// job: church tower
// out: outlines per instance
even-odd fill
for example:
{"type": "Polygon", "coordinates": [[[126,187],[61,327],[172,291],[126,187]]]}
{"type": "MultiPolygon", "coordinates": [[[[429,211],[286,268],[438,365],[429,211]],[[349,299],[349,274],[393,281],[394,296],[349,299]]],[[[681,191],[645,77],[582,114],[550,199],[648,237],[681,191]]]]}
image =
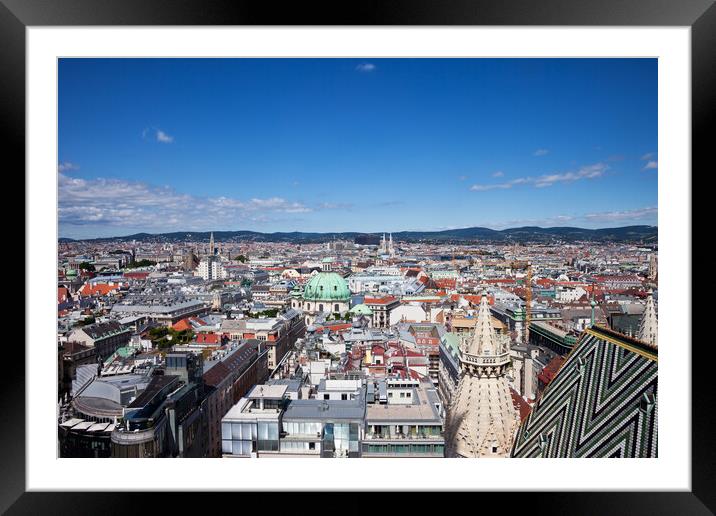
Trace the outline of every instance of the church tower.
{"type": "Polygon", "coordinates": [[[509,336],[497,334],[492,325],[492,319],[487,294],[483,292],[473,335],[462,340],[460,352],[460,379],[449,408],[446,424],[446,439],[447,457],[504,457],[509,455],[519,420],[518,413],[514,406],[506,375],[510,362],[509,336]]]}
{"type": "Polygon", "coordinates": [[[215,253],[215,246],[213,232],[211,232],[210,236],[209,253],[210,255],[214,255],[215,253]]]}
{"type": "Polygon", "coordinates": [[[640,321],[637,337],[640,341],[651,345],[654,347],[658,347],[658,322],[655,304],[651,291],[647,299],[645,310],[640,321]]]}

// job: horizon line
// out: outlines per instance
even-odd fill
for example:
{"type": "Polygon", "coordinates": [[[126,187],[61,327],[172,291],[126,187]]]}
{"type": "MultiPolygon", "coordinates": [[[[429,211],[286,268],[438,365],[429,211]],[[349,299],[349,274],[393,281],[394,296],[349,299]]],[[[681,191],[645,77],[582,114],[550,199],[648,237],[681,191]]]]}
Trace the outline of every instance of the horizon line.
{"type": "Polygon", "coordinates": [[[532,225],[508,227],[500,229],[496,229],[485,226],[470,226],[441,229],[423,230],[419,229],[392,231],[358,231],[354,230],[332,231],[301,231],[297,230],[289,231],[274,231],[270,232],[244,229],[222,230],[178,230],[155,233],[144,231],[140,231],[132,234],[124,235],[102,236],[75,238],[62,236],[58,236],[58,240],[63,239],[67,239],[77,241],[119,238],[128,238],[135,235],[142,235],[157,236],[175,233],[207,233],[248,232],[266,235],[296,233],[325,235],[345,233],[354,233],[366,235],[377,235],[393,233],[397,234],[402,233],[414,233],[418,232],[429,233],[440,233],[448,231],[452,231],[470,229],[485,229],[498,232],[527,228],[548,229],[555,229],[559,228],[568,229],[576,229],[592,231],[615,229],[619,229],[631,227],[641,227],[658,228],[658,224],[630,224],[621,226],[610,226],[595,228],[588,228],[577,226],[546,226],[532,225]]]}

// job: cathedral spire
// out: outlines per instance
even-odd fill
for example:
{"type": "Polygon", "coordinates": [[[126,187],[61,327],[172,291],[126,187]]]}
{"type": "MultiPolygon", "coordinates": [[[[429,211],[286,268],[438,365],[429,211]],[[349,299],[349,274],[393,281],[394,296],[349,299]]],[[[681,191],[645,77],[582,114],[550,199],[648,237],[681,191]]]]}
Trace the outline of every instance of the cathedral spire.
{"type": "Polygon", "coordinates": [[[645,310],[640,321],[637,337],[641,341],[656,347],[658,346],[658,322],[655,304],[653,297],[651,290],[647,298],[645,310]]]}
{"type": "Polygon", "coordinates": [[[470,354],[478,356],[483,355],[490,355],[502,353],[502,346],[498,343],[497,335],[492,325],[492,317],[487,293],[483,291],[478,310],[472,341],[468,343],[466,351],[470,354]]]}
{"type": "Polygon", "coordinates": [[[446,424],[446,449],[449,457],[504,457],[509,454],[519,419],[506,376],[510,365],[509,348],[509,338],[504,335],[498,335],[492,326],[492,318],[487,293],[483,292],[478,311],[473,335],[462,342],[460,356],[460,380],[449,405],[446,424]]]}
{"type": "Polygon", "coordinates": [[[211,232],[210,237],[209,254],[211,255],[215,254],[215,248],[213,232],[211,232]]]}

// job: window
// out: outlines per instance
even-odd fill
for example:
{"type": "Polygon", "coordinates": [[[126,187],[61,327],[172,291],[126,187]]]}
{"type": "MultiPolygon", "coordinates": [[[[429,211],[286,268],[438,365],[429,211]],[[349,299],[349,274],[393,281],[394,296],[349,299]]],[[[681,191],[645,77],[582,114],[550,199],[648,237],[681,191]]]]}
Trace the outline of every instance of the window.
{"type": "Polygon", "coordinates": [[[345,394],[341,394],[341,398],[342,400],[346,400],[348,399],[347,394],[343,393],[345,394]]]}
{"type": "Polygon", "coordinates": [[[330,399],[330,395],[328,394],[324,394],[323,397],[324,400],[328,400],[330,399]]]}

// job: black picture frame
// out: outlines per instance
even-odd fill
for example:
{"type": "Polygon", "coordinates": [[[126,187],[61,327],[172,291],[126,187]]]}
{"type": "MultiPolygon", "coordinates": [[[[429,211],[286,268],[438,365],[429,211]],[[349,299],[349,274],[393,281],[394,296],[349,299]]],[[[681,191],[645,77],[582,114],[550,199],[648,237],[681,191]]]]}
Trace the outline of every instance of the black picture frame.
{"type": "MultiPolygon", "coordinates": [[[[18,171],[25,168],[25,29],[32,26],[141,25],[431,25],[458,26],[484,25],[685,26],[691,27],[692,113],[692,168],[706,168],[713,145],[709,138],[714,125],[714,108],[716,97],[716,7],[713,0],[492,0],[414,0],[351,2],[293,2],[278,6],[271,2],[252,2],[236,0],[0,0],[0,110],[6,151],[4,163],[10,156],[18,171]]],[[[692,360],[692,492],[617,492],[562,493],[550,492],[510,493],[511,506],[516,502],[532,513],[603,514],[709,514],[716,510],[716,456],[710,421],[710,360],[692,360]]],[[[55,514],[136,514],[139,493],[25,493],[25,358],[13,356],[12,367],[5,367],[3,388],[0,392],[0,414],[7,421],[0,425],[0,511],[15,514],[51,512],[55,514]]],[[[161,502],[164,510],[172,510],[164,501],[171,497],[170,505],[186,503],[188,493],[173,493],[161,502]]],[[[500,494],[482,493],[480,497],[481,508],[500,503],[500,494]]],[[[679,346],[692,345],[690,328],[684,332],[686,342],[672,343],[679,346]]],[[[685,313],[688,327],[693,316],[685,313]]]]}

